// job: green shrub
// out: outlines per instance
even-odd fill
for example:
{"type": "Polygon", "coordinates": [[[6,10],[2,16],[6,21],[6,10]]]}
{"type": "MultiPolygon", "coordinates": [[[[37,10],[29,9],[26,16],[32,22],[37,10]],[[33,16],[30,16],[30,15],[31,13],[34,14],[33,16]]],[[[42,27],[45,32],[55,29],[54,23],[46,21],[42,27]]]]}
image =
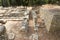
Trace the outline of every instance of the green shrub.
{"type": "Polygon", "coordinates": [[[57,2],[58,1],[58,3],[59,4],[60,4],[60,0],[6,0],[0,0],[0,5],[5,6],[18,6],[16,5],[21,6],[19,5],[27,6],[40,5],[45,4],[49,4],[47,3],[53,4],[57,3],[57,2]]]}
{"type": "Polygon", "coordinates": [[[16,6],[17,5],[16,0],[9,0],[11,6],[16,6]]]}
{"type": "Polygon", "coordinates": [[[9,6],[9,4],[8,0],[1,0],[1,3],[3,7],[5,7],[9,6]]]}

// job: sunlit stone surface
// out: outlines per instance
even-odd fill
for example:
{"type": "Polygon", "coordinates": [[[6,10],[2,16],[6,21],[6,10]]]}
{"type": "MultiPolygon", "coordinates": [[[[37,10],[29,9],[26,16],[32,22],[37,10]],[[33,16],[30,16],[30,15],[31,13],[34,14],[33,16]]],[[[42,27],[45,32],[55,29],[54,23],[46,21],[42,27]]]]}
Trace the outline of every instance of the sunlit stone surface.
{"type": "Polygon", "coordinates": [[[46,29],[51,32],[58,31],[60,30],[60,22],[59,24],[60,20],[60,9],[56,8],[49,9],[43,8],[41,8],[40,11],[40,15],[41,19],[43,19],[45,23],[46,29]]]}

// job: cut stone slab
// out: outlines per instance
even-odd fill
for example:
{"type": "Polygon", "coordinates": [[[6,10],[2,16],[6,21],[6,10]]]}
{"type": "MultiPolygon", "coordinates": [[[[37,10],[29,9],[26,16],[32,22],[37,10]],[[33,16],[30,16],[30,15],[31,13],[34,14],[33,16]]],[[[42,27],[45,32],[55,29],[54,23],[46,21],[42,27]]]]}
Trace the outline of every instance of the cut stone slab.
{"type": "Polygon", "coordinates": [[[52,32],[56,31],[60,31],[60,9],[56,8],[50,9],[42,8],[41,6],[40,11],[40,15],[41,19],[43,19],[44,20],[47,31],[52,32]]]}
{"type": "Polygon", "coordinates": [[[0,10],[0,13],[4,13],[8,10],[0,10]]]}
{"type": "Polygon", "coordinates": [[[0,16],[3,16],[4,14],[4,12],[5,14],[7,10],[0,10],[0,16]]]}

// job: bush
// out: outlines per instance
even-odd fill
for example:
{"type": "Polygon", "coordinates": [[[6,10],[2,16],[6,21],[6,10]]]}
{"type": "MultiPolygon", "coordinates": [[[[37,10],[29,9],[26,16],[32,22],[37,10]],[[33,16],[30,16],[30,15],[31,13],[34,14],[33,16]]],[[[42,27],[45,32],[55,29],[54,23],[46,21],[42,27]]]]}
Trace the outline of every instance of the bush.
{"type": "Polygon", "coordinates": [[[17,4],[16,0],[9,0],[11,6],[16,6],[17,4]]]}
{"type": "Polygon", "coordinates": [[[58,4],[60,4],[60,0],[5,0],[0,0],[0,6],[2,2],[3,7],[4,6],[18,6],[16,5],[21,6],[19,5],[28,6],[39,5],[51,3],[49,4],[56,4],[57,2],[58,1],[58,4]]]}
{"type": "Polygon", "coordinates": [[[3,7],[5,7],[9,6],[9,1],[7,0],[1,0],[1,3],[3,7]]]}

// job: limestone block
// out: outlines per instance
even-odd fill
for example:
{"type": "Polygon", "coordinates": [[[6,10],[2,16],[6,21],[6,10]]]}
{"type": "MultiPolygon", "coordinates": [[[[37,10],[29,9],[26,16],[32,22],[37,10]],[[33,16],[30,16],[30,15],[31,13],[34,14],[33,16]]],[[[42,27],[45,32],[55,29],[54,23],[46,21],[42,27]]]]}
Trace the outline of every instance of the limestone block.
{"type": "Polygon", "coordinates": [[[5,10],[0,10],[0,13],[5,13],[7,11],[5,10]]]}
{"type": "Polygon", "coordinates": [[[60,22],[59,24],[60,20],[60,12],[59,12],[55,10],[59,10],[60,11],[59,9],[48,9],[44,8],[46,9],[42,8],[40,10],[40,15],[41,19],[43,19],[44,20],[47,31],[53,32],[58,30],[59,32],[60,28],[60,22]]]}

